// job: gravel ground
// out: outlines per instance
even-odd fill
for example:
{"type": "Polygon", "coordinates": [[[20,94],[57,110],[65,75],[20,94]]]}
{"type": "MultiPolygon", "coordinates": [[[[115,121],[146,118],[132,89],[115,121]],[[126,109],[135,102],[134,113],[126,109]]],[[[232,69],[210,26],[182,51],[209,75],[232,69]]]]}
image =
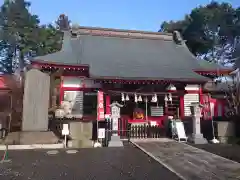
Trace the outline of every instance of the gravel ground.
{"type": "MultiPolygon", "coordinates": [[[[60,180],[126,180],[130,179],[133,180],[155,180],[159,179],[168,180],[180,180],[177,176],[169,171],[136,148],[129,144],[125,144],[125,147],[121,148],[109,148],[87,149],[81,149],[76,153],[67,154],[64,150],[60,151],[56,154],[52,150],[50,155],[45,151],[41,150],[21,151],[9,151],[9,158],[13,162],[0,163],[0,180],[26,180],[30,179],[39,180],[51,180],[55,179],[60,180]]],[[[1,156],[3,153],[1,150],[0,152],[1,156]]]]}
{"type": "Polygon", "coordinates": [[[200,145],[190,144],[190,145],[207,151],[212,153],[226,158],[240,163],[240,147],[239,145],[223,144],[208,144],[200,145]]]}

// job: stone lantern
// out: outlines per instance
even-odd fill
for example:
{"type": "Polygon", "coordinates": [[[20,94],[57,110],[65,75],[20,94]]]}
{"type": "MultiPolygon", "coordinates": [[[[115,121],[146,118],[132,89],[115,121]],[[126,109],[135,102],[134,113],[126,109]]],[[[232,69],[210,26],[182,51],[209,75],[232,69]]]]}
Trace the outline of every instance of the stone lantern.
{"type": "Polygon", "coordinates": [[[194,143],[195,144],[206,144],[207,142],[208,141],[204,138],[202,133],[201,132],[201,126],[200,122],[201,114],[201,110],[202,106],[198,103],[192,103],[190,108],[191,110],[191,114],[193,122],[193,133],[191,139],[190,137],[190,141],[194,143]]]}
{"type": "Polygon", "coordinates": [[[113,131],[110,142],[109,143],[109,147],[122,147],[123,145],[122,141],[121,141],[119,136],[118,135],[118,121],[120,117],[120,108],[124,106],[122,105],[117,102],[114,102],[110,105],[111,109],[111,113],[112,127],[112,131],[113,131]]]}

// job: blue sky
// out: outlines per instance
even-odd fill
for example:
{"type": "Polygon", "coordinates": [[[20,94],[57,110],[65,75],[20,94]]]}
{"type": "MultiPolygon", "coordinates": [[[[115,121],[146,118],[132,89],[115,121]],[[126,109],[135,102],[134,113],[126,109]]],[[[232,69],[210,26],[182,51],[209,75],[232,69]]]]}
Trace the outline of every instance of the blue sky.
{"type": "MultiPolygon", "coordinates": [[[[207,4],[212,0],[101,0],[103,1],[94,0],[30,0],[31,3],[32,1],[31,12],[40,16],[41,23],[50,23],[54,22],[57,18],[59,14],[64,13],[68,15],[70,20],[74,23],[77,23],[84,26],[92,26],[113,28],[130,29],[157,31],[164,20],[175,20],[182,19],[186,13],[189,13],[193,8],[197,6],[207,4]]],[[[225,0],[225,2],[229,2],[235,7],[240,6],[240,0],[225,0]]],[[[3,0],[0,0],[1,4],[2,4],[3,0]]]]}

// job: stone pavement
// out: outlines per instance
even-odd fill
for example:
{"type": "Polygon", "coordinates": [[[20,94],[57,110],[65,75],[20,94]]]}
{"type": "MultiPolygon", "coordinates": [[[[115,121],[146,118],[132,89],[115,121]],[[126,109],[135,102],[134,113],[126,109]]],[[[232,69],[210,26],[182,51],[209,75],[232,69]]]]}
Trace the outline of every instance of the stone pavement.
{"type": "Polygon", "coordinates": [[[155,140],[157,141],[152,140],[148,141],[146,140],[140,141],[142,140],[131,141],[139,148],[169,169],[183,179],[188,180],[233,180],[240,180],[240,164],[236,162],[231,161],[205,151],[195,148],[186,144],[177,142],[172,140],[168,140],[164,139],[165,140],[155,140]]]}
{"type": "MultiPolygon", "coordinates": [[[[125,144],[125,147],[115,148],[88,148],[72,150],[35,150],[13,151],[9,151],[9,158],[12,161],[8,163],[0,163],[0,180],[40,180],[51,180],[55,179],[60,180],[155,180],[159,179],[168,180],[179,180],[181,179],[160,164],[131,144],[125,144]]],[[[0,156],[2,156],[3,151],[0,151],[0,156]]]]}

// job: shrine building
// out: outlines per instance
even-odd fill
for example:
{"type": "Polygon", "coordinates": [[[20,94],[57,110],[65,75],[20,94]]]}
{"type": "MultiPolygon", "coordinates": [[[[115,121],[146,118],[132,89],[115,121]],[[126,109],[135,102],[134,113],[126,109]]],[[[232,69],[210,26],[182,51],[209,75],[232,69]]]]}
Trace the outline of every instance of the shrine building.
{"type": "MultiPolygon", "coordinates": [[[[57,109],[63,100],[73,102],[72,115],[83,120],[97,120],[97,94],[99,91],[103,92],[104,98],[104,115],[111,114],[109,105],[113,102],[117,102],[124,105],[121,109],[121,119],[127,119],[129,123],[154,122],[160,125],[166,116],[177,116],[182,120],[191,115],[190,110],[191,103],[205,103],[204,98],[208,92],[204,89],[204,85],[216,77],[222,75],[226,75],[232,71],[232,69],[224,67],[202,60],[198,60],[189,50],[178,32],[171,34],[159,32],[152,32],[101,28],[85,27],[84,26],[64,32],[62,48],[59,52],[36,57],[31,61],[31,66],[49,74],[51,78],[51,87],[49,109],[57,109]]],[[[215,99],[213,110],[216,116],[220,116],[224,115],[223,108],[224,104],[221,100],[217,103],[215,99]]]]}

